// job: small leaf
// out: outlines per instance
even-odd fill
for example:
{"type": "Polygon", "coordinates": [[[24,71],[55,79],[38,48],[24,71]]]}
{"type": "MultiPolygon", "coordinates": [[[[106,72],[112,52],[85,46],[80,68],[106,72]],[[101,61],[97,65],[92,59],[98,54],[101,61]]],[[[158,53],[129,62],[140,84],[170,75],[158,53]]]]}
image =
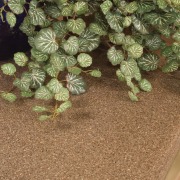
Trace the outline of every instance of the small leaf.
{"type": "Polygon", "coordinates": [[[0,94],[3,99],[11,103],[15,101],[16,101],[17,98],[15,94],[11,93],[2,92],[1,94],[0,94]]]}
{"type": "Polygon", "coordinates": [[[24,91],[28,91],[30,86],[31,79],[28,77],[23,77],[23,75],[21,79],[17,78],[14,80],[13,85],[19,88],[20,90],[24,91]]]}
{"type": "Polygon", "coordinates": [[[3,64],[1,67],[1,69],[5,75],[9,75],[10,76],[14,75],[14,74],[16,71],[16,67],[11,63],[5,63],[7,64],[3,64]]]}
{"type": "Polygon", "coordinates": [[[13,13],[18,14],[19,14],[23,13],[24,9],[23,8],[24,2],[23,4],[21,0],[10,0],[12,1],[8,1],[8,5],[10,9],[11,9],[13,13]]]}
{"type": "Polygon", "coordinates": [[[79,18],[75,20],[72,19],[68,20],[67,25],[67,29],[72,32],[79,35],[85,30],[86,25],[83,19],[79,18]]]}
{"type": "Polygon", "coordinates": [[[122,51],[120,50],[116,50],[114,46],[110,48],[107,53],[107,56],[112,65],[114,65],[114,66],[119,64],[124,60],[124,56],[122,51]]]}
{"type": "Polygon", "coordinates": [[[130,59],[126,61],[123,61],[122,60],[121,65],[120,69],[122,73],[126,76],[128,76],[133,77],[137,67],[137,64],[135,60],[131,59],[130,59]]]}
{"type": "Polygon", "coordinates": [[[65,60],[62,60],[61,56],[57,53],[53,53],[55,54],[51,54],[50,58],[50,62],[53,66],[53,68],[55,68],[59,70],[59,71],[63,71],[66,65],[64,61],[65,60]]]}
{"type": "Polygon", "coordinates": [[[107,34],[107,32],[102,28],[100,24],[96,23],[92,23],[89,25],[89,29],[92,33],[99,34],[97,35],[103,36],[107,34]]]}
{"type": "Polygon", "coordinates": [[[32,48],[31,50],[31,54],[33,58],[36,58],[34,59],[38,62],[44,62],[48,60],[49,58],[48,54],[42,52],[37,50],[36,48],[32,48]]]}
{"type": "Polygon", "coordinates": [[[6,15],[6,19],[11,28],[15,26],[16,22],[16,16],[12,13],[11,12],[7,12],[6,15]]]}
{"type": "Polygon", "coordinates": [[[34,106],[32,110],[39,113],[48,111],[48,109],[46,107],[42,106],[34,106]]]}
{"type": "Polygon", "coordinates": [[[57,93],[59,93],[60,92],[62,87],[63,87],[62,83],[59,82],[58,79],[54,78],[50,80],[46,86],[47,86],[49,90],[56,94],[57,93]]]}
{"type": "Polygon", "coordinates": [[[66,22],[62,21],[57,21],[59,22],[53,22],[53,29],[56,34],[57,37],[61,38],[65,36],[65,35],[68,31],[66,26],[66,22]]]}
{"type": "Polygon", "coordinates": [[[62,103],[56,111],[57,113],[61,113],[72,107],[72,103],[69,101],[65,101],[67,102],[62,103]]]}
{"type": "Polygon", "coordinates": [[[119,68],[116,72],[116,75],[120,81],[125,81],[125,77],[123,73],[122,73],[120,69],[119,68]]]}
{"type": "Polygon", "coordinates": [[[152,86],[150,82],[148,80],[144,79],[141,79],[143,80],[139,81],[139,85],[142,90],[148,92],[150,92],[152,90],[152,86]]]}
{"type": "Polygon", "coordinates": [[[56,94],[55,95],[55,99],[58,101],[67,101],[69,98],[69,92],[67,88],[61,88],[59,92],[56,94]]]}
{"type": "Polygon", "coordinates": [[[41,86],[41,87],[37,89],[35,93],[35,97],[36,99],[49,100],[53,98],[53,95],[47,87],[43,86],[41,86]]]}
{"type": "Polygon", "coordinates": [[[90,73],[91,76],[93,77],[97,77],[97,78],[101,77],[102,74],[101,71],[97,70],[92,70],[90,73]]]}
{"type": "Polygon", "coordinates": [[[29,73],[30,72],[26,73],[26,72],[22,75],[25,77],[29,78],[31,82],[30,83],[32,88],[37,88],[41,86],[42,86],[43,82],[44,83],[46,77],[46,73],[41,69],[35,68],[29,73]]]}
{"type": "Polygon", "coordinates": [[[136,1],[135,1],[128,3],[125,7],[125,11],[128,13],[133,13],[138,9],[138,5],[136,1]]]}
{"type": "Polygon", "coordinates": [[[77,95],[84,93],[85,93],[86,89],[86,85],[82,77],[80,76],[79,76],[72,74],[69,73],[66,77],[68,91],[69,90],[72,94],[77,95]]]}
{"type": "Polygon", "coordinates": [[[147,46],[150,50],[155,51],[153,50],[158,50],[160,48],[162,40],[161,39],[159,35],[149,35],[149,37],[148,35],[146,39],[145,46],[147,46]]]}
{"type": "Polygon", "coordinates": [[[106,16],[107,12],[109,12],[113,5],[111,1],[109,0],[105,0],[100,6],[102,11],[106,16]]]}
{"type": "Polygon", "coordinates": [[[45,121],[51,118],[51,116],[47,115],[42,115],[38,118],[40,122],[41,121],[45,121]]]}
{"type": "Polygon", "coordinates": [[[162,71],[166,73],[168,73],[176,71],[179,67],[179,63],[175,60],[172,60],[168,62],[163,66],[162,71]]]}
{"type": "Polygon", "coordinates": [[[33,96],[34,94],[34,92],[33,92],[29,90],[30,91],[21,91],[21,97],[25,98],[29,98],[33,96]]]}
{"type": "Polygon", "coordinates": [[[25,53],[22,52],[18,52],[14,54],[14,60],[17,65],[22,67],[26,65],[28,61],[28,58],[25,53]]]}
{"type": "Polygon", "coordinates": [[[123,30],[123,26],[122,22],[123,18],[122,18],[121,14],[117,13],[113,13],[109,12],[106,14],[106,18],[108,22],[108,23],[112,29],[113,29],[117,32],[121,33],[123,30]]]}
{"type": "Polygon", "coordinates": [[[128,53],[130,57],[135,58],[140,58],[143,53],[143,47],[139,44],[136,43],[132,45],[128,48],[128,53]]]}
{"type": "Polygon", "coordinates": [[[129,99],[130,97],[131,101],[136,101],[134,102],[138,101],[138,97],[133,93],[134,92],[128,91],[129,99]]]}
{"type": "Polygon", "coordinates": [[[77,60],[80,66],[83,67],[89,67],[92,63],[92,57],[89,55],[85,53],[80,53],[77,58],[77,60]]]}
{"type": "Polygon", "coordinates": [[[89,52],[95,49],[99,46],[100,40],[100,39],[99,35],[96,34],[90,31],[88,30],[90,29],[87,29],[80,35],[79,40],[79,52],[89,52]]]}
{"type": "Polygon", "coordinates": [[[81,15],[86,13],[88,10],[88,3],[86,2],[76,2],[74,6],[74,11],[77,15],[81,15]]]}
{"type": "Polygon", "coordinates": [[[56,35],[54,31],[50,28],[45,28],[40,30],[35,38],[35,43],[36,49],[44,53],[51,54],[56,52],[59,46],[57,42],[56,41],[56,35]]]}
{"type": "Polygon", "coordinates": [[[140,68],[146,71],[152,71],[157,69],[158,67],[159,59],[157,55],[150,53],[148,54],[146,54],[142,57],[138,59],[138,64],[140,68]]]}
{"type": "Polygon", "coordinates": [[[123,25],[125,27],[129,27],[131,25],[132,21],[132,20],[131,16],[127,16],[124,18],[123,25]]]}
{"type": "Polygon", "coordinates": [[[31,23],[36,26],[38,25],[43,26],[46,19],[46,16],[43,10],[44,9],[39,8],[35,8],[35,9],[30,8],[28,12],[30,17],[31,23]]]}
{"type": "Polygon", "coordinates": [[[78,38],[75,36],[71,36],[63,45],[63,47],[67,54],[68,53],[69,55],[73,55],[77,54],[77,53],[79,49],[79,45],[78,38]]]}
{"type": "Polygon", "coordinates": [[[69,67],[68,70],[68,72],[73,74],[78,75],[82,72],[81,68],[77,67],[69,67]]]}

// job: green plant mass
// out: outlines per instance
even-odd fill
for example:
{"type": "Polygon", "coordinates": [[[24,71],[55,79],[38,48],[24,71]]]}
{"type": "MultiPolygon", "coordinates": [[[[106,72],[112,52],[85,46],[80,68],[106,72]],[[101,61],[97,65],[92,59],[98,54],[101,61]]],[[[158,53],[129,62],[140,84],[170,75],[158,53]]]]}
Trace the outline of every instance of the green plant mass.
{"type": "MultiPolygon", "coordinates": [[[[11,28],[16,24],[16,15],[20,14],[26,11],[27,14],[23,22],[20,26],[20,30],[28,36],[28,41],[31,47],[31,55],[29,56],[22,52],[17,52],[14,56],[15,64],[21,68],[25,66],[25,70],[19,77],[14,63],[3,64],[1,67],[3,73],[14,78],[13,86],[19,89],[21,96],[25,98],[33,97],[37,99],[48,100],[52,100],[56,103],[54,108],[36,106],[32,109],[36,112],[42,113],[38,119],[42,121],[53,118],[60,114],[72,106],[70,99],[71,95],[78,95],[86,92],[86,84],[83,77],[83,73],[99,78],[101,77],[101,70],[91,68],[93,60],[90,52],[98,48],[102,44],[107,44],[107,57],[112,65],[117,67],[116,74],[118,79],[125,82],[129,88],[128,97],[133,101],[138,101],[138,94],[141,90],[148,92],[152,90],[152,86],[150,82],[142,76],[142,71],[152,71],[158,68],[167,73],[172,72],[178,69],[180,64],[180,0],[102,0],[32,0],[28,3],[24,0],[12,0],[4,4],[9,7],[6,19],[11,28]],[[166,63],[161,67],[159,64],[160,55],[166,59],[166,63]],[[172,42],[170,45],[164,40],[169,38],[172,42]],[[25,10],[24,5],[29,3],[29,9],[25,10]]],[[[2,91],[0,97],[13,103],[16,99],[16,95],[11,92],[6,92],[2,91]]],[[[1,7],[1,16],[5,7],[1,7]]]]}

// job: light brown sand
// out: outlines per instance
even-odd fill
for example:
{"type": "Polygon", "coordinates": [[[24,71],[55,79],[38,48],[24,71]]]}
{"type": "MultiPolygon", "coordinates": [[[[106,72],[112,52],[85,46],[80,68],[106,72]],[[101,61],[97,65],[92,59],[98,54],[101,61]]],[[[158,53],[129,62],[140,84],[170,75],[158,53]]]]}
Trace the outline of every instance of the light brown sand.
{"type": "MultiPolygon", "coordinates": [[[[160,180],[164,179],[173,160],[180,146],[180,118],[179,113],[180,105],[179,101],[180,89],[180,80],[174,78],[168,75],[164,75],[160,72],[154,72],[145,76],[152,82],[154,88],[151,93],[140,93],[140,102],[132,103],[127,96],[127,86],[116,79],[114,69],[106,62],[105,57],[100,54],[96,56],[97,61],[93,66],[103,68],[104,77],[100,79],[90,78],[86,78],[88,82],[89,86],[88,92],[80,96],[73,96],[73,108],[62,115],[58,120],[56,124],[50,121],[41,123],[37,121],[37,115],[30,111],[34,103],[41,103],[34,100],[19,100],[13,104],[9,104],[4,101],[0,101],[0,179],[5,180],[160,180]]],[[[9,78],[2,77],[0,85],[0,89],[8,88],[9,78]]]]}

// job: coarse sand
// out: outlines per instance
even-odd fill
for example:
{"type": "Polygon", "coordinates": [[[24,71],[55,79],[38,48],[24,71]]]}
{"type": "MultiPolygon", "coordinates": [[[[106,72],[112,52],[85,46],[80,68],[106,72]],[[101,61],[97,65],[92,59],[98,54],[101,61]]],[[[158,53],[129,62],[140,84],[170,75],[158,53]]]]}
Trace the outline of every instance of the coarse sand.
{"type": "MultiPolygon", "coordinates": [[[[153,86],[153,91],[149,93],[139,93],[140,101],[136,103],[130,101],[127,94],[128,88],[123,82],[119,82],[115,75],[115,67],[110,66],[102,52],[96,52],[95,57],[96,61],[93,65],[94,68],[102,69],[103,77],[99,79],[85,76],[88,86],[88,92],[82,95],[72,97],[73,107],[62,115],[54,122],[50,121],[40,122],[37,119],[38,115],[30,110],[35,103],[41,105],[41,101],[31,99],[25,100],[20,99],[16,102],[11,104],[0,99],[0,180],[164,180],[167,173],[180,146],[180,80],[157,71],[151,73],[147,73],[143,76],[151,81],[153,86]]],[[[11,78],[2,75],[0,81],[0,90],[4,90],[10,88],[11,78]]]]}

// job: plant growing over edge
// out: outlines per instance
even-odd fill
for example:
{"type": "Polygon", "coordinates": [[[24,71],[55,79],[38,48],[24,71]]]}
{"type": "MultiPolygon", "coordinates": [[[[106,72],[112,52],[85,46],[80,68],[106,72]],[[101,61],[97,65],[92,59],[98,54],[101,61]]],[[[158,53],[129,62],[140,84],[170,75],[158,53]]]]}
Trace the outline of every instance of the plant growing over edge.
{"type": "MultiPolygon", "coordinates": [[[[166,58],[167,62],[162,68],[162,72],[171,72],[178,69],[180,62],[180,0],[146,0],[142,1],[98,0],[91,1],[91,0],[31,0],[27,14],[20,28],[28,37],[29,43],[31,46],[31,55],[29,58],[24,52],[17,52],[14,56],[14,60],[17,65],[21,67],[28,66],[28,70],[24,71],[20,77],[16,77],[16,68],[14,64],[8,63],[1,66],[3,73],[14,78],[13,86],[19,89],[22,97],[26,98],[35,97],[36,99],[49,100],[53,99],[55,102],[55,107],[51,109],[43,106],[35,106],[33,110],[44,114],[39,117],[40,120],[46,120],[57,116],[72,106],[70,99],[70,94],[80,94],[86,92],[86,84],[81,75],[85,73],[95,77],[101,77],[101,73],[98,69],[92,70],[85,69],[92,65],[92,59],[90,52],[98,48],[100,43],[106,43],[109,48],[107,52],[107,56],[112,65],[117,67],[116,75],[120,81],[125,81],[130,88],[128,95],[132,101],[138,101],[137,94],[142,90],[147,92],[151,91],[152,87],[149,81],[141,77],[141,71],[152,71],[158,69],[159,57],[156,52],[160,48],[162,56],[166,58]],[[166,44],[162,37],[173,38],[174,41],[171,46],[166,44]]],[[[12,28],[16,23],[16,15],[28,10],[23,7],[27,2],[24,0],[12,0],[5,3],[0,12],[6,11],[6,20],[12,28]],[[9,11],[5,8],[9,6],[9,11]]],[[[1,92],[1,97],[11,102],[16,101],[16,95],[11,92],[1,92]]]]}

